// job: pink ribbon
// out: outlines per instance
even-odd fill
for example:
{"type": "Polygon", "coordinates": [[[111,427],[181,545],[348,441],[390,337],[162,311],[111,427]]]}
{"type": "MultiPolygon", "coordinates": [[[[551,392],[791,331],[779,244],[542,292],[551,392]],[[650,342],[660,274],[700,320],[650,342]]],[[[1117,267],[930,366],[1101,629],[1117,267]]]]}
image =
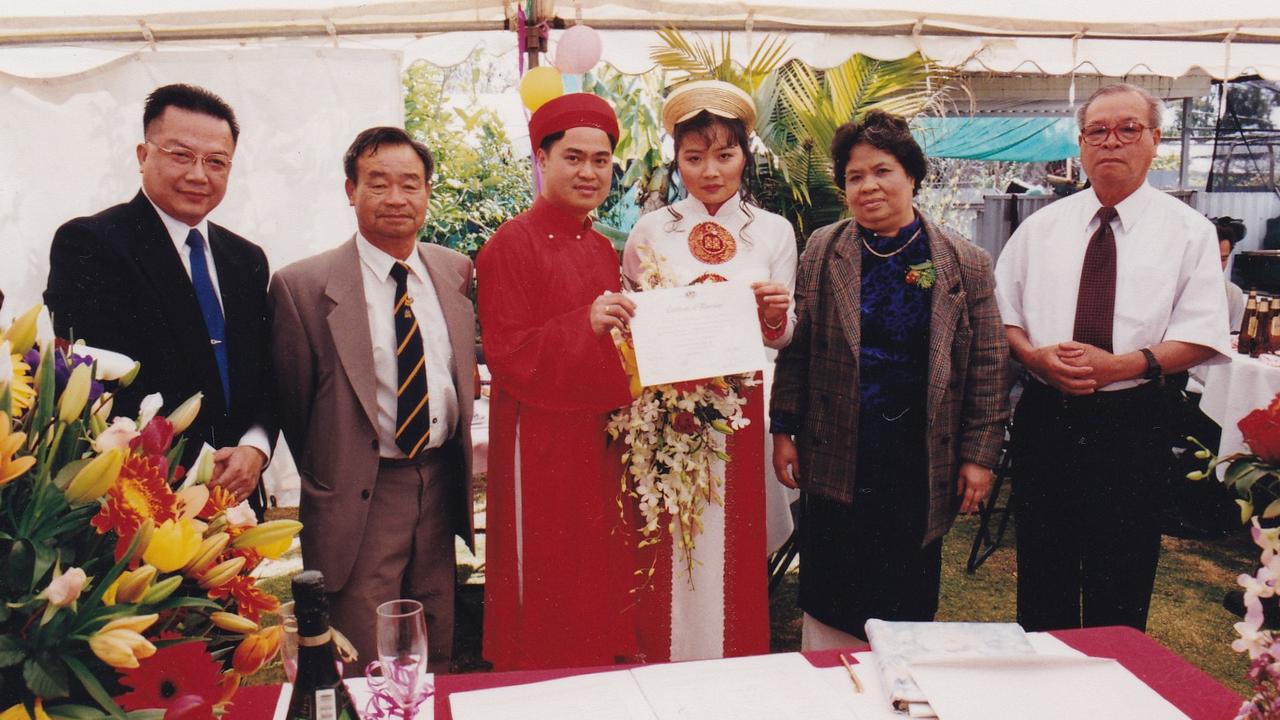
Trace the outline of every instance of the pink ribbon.
{"type": "Polygon", "coordinates": [[[367,665],[365,675],[371,694],[362,716],[368,720],[390,720],[397,717],[408,720],[416,716],[418,709],[426,700],[434,696],[434,685],[423,681],[420,688],[416,687],[420,681],[411,677],[418,672],[414,667],[394,666],[391,671],[391,678],[386,677],[384,665],[379,661],[372,661],[367,665]],[[415,687],[417,691],[414,697],[402,705],[391,689],[392,684],[399,687],[415,687]]]}

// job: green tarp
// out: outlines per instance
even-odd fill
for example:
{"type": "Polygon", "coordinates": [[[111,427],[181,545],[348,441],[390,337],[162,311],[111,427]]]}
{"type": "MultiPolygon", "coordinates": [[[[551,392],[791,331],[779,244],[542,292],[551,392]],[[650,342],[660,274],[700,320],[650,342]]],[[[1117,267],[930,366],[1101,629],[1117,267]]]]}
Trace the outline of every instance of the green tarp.
{"type": "Polygon", "coordinates": [[[928,157],[1027,162],[1044,162],[1078,157],[1077,132],[1074,118],[1054,117],[920,117],[913,121],[913,133],[928,157]]]}

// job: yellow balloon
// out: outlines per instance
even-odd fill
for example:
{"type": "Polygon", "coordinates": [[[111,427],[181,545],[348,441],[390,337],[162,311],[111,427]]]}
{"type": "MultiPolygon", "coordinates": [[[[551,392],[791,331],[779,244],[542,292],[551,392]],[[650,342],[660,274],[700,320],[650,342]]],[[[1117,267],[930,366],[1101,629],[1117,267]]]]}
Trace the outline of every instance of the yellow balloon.
{"type": "Polygon", "coordinates": [[[551,66],[539,66],[529,70],[520,81],[519,92],[523,103],[530,112],[534,112],[548,101],[562,95],[564,91],[561,73],[555,68],[551,66]]]}

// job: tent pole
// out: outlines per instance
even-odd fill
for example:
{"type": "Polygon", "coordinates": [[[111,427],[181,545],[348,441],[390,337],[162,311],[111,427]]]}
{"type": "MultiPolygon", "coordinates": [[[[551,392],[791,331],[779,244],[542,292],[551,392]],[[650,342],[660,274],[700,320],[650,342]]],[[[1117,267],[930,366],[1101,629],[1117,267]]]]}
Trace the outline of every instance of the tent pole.
{"type": "Polygon", "coordinates": [[[1188,178],[1189,165],[1188,158],[1190,151],[1190,130],[1192,99],[1188,97],[1182,99],[1182,108],[1181,121],[1182,129],[1180,145],[1179,178],[1179,189],[1186,189],[1188,178]]]}

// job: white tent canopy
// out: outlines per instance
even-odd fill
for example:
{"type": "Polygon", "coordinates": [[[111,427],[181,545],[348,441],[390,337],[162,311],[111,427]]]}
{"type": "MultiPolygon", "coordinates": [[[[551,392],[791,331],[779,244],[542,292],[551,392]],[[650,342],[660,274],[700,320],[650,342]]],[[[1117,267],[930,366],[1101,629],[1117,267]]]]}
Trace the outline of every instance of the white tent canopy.
{"type": "MultiPolygon", "coordinates": [[[[1280,80],[1280,3],[1254,0],[1171,0],[1154,9],[1147,3],[1118,3],[1113,0],[1024,0],[1014,3],[985,0],[730,0],[579,0],[575,2],[535,0],[535,15],[609,30],[603,59],[630,74],[648,70],[653,28],[673,25],[689,30],[725,30],[742,34],[734,43],[735,55],[744,60],[765,33],[786,32],[792,55],[816,67],[831,67],[856,52],[891,60],[919,50],[941,63],[975,72],[1048,74],[1151,75],[1178,77],[1189,74],[1223,78],[1254,74],[1280,80]]],[[[508,0],[433,0],[429,2],[326,2],[315,0],[127,0],[91,5],[81,0],[7,0],[0,29],[0,71],[22,76],[46,76],[82,70],[142,49],[198,48],[287,43],[389,48],[401,51],[406,64],[421,58],[439,65],[456,64],[480,43],[499,51],[516,51],[514,19],[518,3],[508,0]]]]}

